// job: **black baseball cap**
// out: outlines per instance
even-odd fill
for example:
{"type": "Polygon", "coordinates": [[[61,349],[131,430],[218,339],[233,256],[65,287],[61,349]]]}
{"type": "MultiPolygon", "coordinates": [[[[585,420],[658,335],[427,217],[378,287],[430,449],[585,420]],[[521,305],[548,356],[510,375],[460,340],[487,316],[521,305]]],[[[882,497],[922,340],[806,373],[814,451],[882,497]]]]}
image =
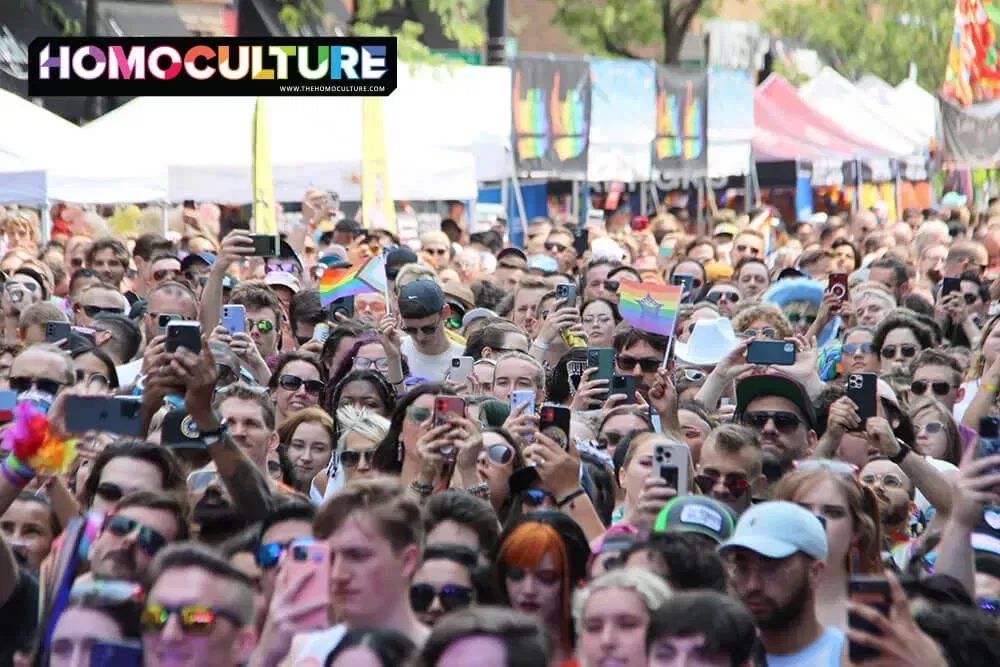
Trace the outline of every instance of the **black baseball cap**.
{"type": "Polygon", "coordinates": [[[510,262],[512,259],[514,264],[521,265],[526,269],[528,260],[527,256],[524,250],[514,247],[509,247],[501,250],[497,253],[496,258],[498,263],[506,259],[510,262]]]}
{"type": "Polygon", "coordinates": [[[167,447],[179,449],[206,449],[207,447],[195,423],[185,409],[175,409],[165,413],[161,427],[161,443],[167,447]]]}
{"type": "Polygon", "coordinates": [[[386,275],[389,280],[394,280],[402,267],[408,264],[416,263],[419,261],[415,252],[408,248],[398,248],[391,251],[386,254],[385,265],[386,275]]]}
{"type": "Polygon", "coordinates": [[[407,319],[421,319],[431,317],[441,313],[446,304],[445,296],[441,287],[431,279],[418,279],[407,283],[399,288],[399,295],[398,304],[401,317],[407,319]]]}
{"type": "Polygon", "coordinates": [[[752,375],[741,379],[736,385],[736,392],[737,414],[742,415],[749,403],[760,396],[777,396],[785,398],[792,402],[804,416],[809,428],[814,428],[816,424],[815,410],[806,390],[799,382],[785,375],[765,373],[752,375]]]}

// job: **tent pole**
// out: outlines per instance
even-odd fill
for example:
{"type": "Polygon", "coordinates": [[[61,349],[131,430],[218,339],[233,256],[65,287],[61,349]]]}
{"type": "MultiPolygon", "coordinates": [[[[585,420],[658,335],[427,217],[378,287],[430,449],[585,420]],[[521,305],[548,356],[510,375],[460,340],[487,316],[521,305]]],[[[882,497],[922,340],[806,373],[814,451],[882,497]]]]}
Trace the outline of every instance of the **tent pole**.
{"type": "Polygon", "coordinates": [[[520,187],[515,160],[512,152],[510,153],[511,173],[511,182],[513,187],[513,191],[522,233],[523,244],[526,245],[527,237],[527,222],[525,208],[523,198],[520,187]]]}
{"type": "Polygon", "coordinates": [[[647,215],[648,209],[648,197],[646,189],[644,184],[640,182],[639,186],[640,202],[641,215],[647,215]]]}
{"type": "Polygon", "coordinates": [[[863,166],[861,160],[855,160],[856,172],[856,181],[857,189],[855,213],[860,213],[862,209],[863,172],[863,166]]]}
{"type": "Polygon", "coordinates": [[[571,184],[571,198],[569,210],[569,214],[574,218],[579,219],[580,197],[580,182],[574,179],[571,184]]]}
{"type": "Polygon", "coordinates": [[[901,190],[901,170],[905,168],[905,161],[899,161],[897,164],[894,187],[895,187],[896,213],[897,221],[902,221],[903,217],[901,190]]]}
{"type": "Polygon", "coordinates": [[[40,212],[41,230],[41,235],[42,243],[47,244],[51,237],[53,223],[51,217],[51,202],[47,197],[43,203],[43,207],[40,212]]]}
{"type": "Polygon", "coordinates": [[[163,201],[161,204],[161,214],[162,234],[166,238],[169,230],[168,213],[168,208],[169,202],[163,201]]]}

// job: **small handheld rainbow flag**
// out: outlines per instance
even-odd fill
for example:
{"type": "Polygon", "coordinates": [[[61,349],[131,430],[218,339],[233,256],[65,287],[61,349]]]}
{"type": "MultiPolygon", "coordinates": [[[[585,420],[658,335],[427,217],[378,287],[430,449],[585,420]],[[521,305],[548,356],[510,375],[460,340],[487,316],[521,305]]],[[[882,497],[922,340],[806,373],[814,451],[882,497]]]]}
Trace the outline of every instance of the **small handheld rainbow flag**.
{"type": "Polygon", "coordinates": [[[348,268],[327,268],[322,275],[319,285],[321,304],[324,308],[337,299],[360,294],[375,292],[386,293],[387,287],[384,256],[379,256],[363,260],[348,268]]]}
{"type": "Polygon", "coordinates": [[[682,286],[629,281],[621,280],[619,284],[619,311],[622,317],[635,327],[651,333],[655,333],[673,337],[678,308],[681,298],[682,286]]]}

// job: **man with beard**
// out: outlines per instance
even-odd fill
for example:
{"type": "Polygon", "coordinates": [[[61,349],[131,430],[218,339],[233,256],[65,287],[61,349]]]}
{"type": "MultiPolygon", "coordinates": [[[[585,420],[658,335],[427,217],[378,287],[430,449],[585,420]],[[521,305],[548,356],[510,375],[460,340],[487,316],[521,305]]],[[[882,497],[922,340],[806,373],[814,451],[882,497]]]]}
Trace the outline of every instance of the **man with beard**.
{"type": "Polygon", "coordinates": [[[116,503],[112,511],[105,520],[100,533],[91,546],[89,554],[90,558],[91,575],[98,579],[114,579],[137,581],[148,569],[158,551],[172,542],[186,540],[188,536],[187,509],[175,496],[153,491],[138,491],[124,497],[116,503]]]}
{"type": "Polygon", "coordinates": [[[727,563],[733,595],[744,603],[759,630],[767,664],[785,667],[837,667],[843,663],[846,645],[844,633],[835,627],[823,627],[816,616],[816,590],[825,567],[828,549],[825,526],[814,514],[796,504],[783,501],[771,501],[756,505],[742,515],[731,538],[720,547],[720,552],[727,563]]]}
{"type": "Polygon", "coordinates": [[[893,559],[899,561],[918,538],[912,534],[911,517],[915,508],[915,488],[911,480],[898,465],[886,457],[875,457],[868,462],[861,471],[860,479],[862,483],[872,489],[878,501],[882,532],[887,548],[893,559]]]}
{"type": "Polygon", "coordinates": [[[749,508],[753,499],[766,487],[767,480],[762,471],[762,449],[757,433],[750,428],[731,424],[723,424],[710,432],[702,447],[696,468],[695,483],[697,493],[711,497],[732,509],[738,516],[749,508]]]}
{"type": "Polygon", "coordinates": [[[615,373],[635,377],[637,391],[645,397],[656,380],[658,370],[662,367],[668,342],[667,337],[635,328],[623,322],[616,327],[612,341],[616,353],[615,362],[615,373]]]}
{"type": "MultiPolygon", "coordinates": [[[[794,461],[808,458],[817,445],[815,410],[806,390],[800,383],[790,377],[774,374],[755,374],[742,379],[736,384],[737,420],[744,425],[758,432],[763,453],[763,471],[770,487],[783,475],[790,469],[794,461]]],[[[761,495],[770,498],[769,490],[761,495]]]]}
{"type": "Polygon", "coordinates": [[[188,488],[193,505],[192,518],[198,529],[198,541],[211,545],[217,545],[234,536],[248,526],[247,518],[234,506],[230,495],[213,462],[201,469],[191,473],[188,478],[188,488]]]}

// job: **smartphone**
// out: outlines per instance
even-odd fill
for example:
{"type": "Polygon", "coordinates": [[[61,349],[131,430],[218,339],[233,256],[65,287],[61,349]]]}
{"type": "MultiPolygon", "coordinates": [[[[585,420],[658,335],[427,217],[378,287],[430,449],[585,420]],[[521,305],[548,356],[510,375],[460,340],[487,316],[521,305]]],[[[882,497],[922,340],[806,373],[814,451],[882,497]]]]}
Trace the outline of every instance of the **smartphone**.
{"type": "Polygon", "coordinates": [[[620,405],[636,404],[636,378],[631,375],[619,375],[617,374],[612,377],[610,395],[622,394],[627,398],[620,405]]]}
{"type": "Polygon", "coordinates": [[[338,312],[348,319],[353,319],[355,310],[354,307],[354,296],[350,296],[337,299],[330,303],[329,310],[329,320],[335,322],[339,320],[336,316],[338,312]]]}
{"type": "Polygon", "coordinates": [[[760,365],[794,365],[796,357],[795,343],[779,340],[752,340],[747,347],[746,356],[746,363],[760,365]]]}
{"type": "MultiPolygon", "coordinates": [[[[979,425],[979,434],[976,457],[979,458],[1000,454],[1000,418],[996,417],[981,417],[979,425]]],[[[982,474],[994,474],[1000,472],[1000,468],[993,468],[982,474]]]]}
{"type": "Polygon", "coordinates": [[[188,349],[196,354],[200,354],[201,350],[201,333],[200,326],[198,322],[180,320],[169,323],[167,328],[165,348],[167,352],[174,352],[181,347],[188,349]]]}
{"type": "Polygon", "coordinates": [[[453,396],[436,396],[434,400],[433,425],[436,427],[446,424],[449,420],[457,418],[464,418],[466,410],[465,399],[453,396]]]}
{"type": "Polygon", "coordinates": [[[455,357],[451,359],[451,367],[448,376],[448,380],[458,382],[464,382],[473,374],[474,359],[470,356],[462,356],[460,357],[455,357]]]}
{"type": "Polygon", "coordinates": [[[878,401],[877,388],[878,376],[874,373],[850,373],[847,378],[846,389],[846,395],[856,404],[863,429],[868,418],[877,416],[878,401]]]}
{"type": "Polygon", "coordinates": [[[46,326],[45,343],[56,343],[69,338],[72,329],[69,322],[57,321],[47,321],[46,326]]]}
{"type": "Polygon", "coordinates": [[[325,323],[315,324],[312,339],[322,343],[327,340],[331,332],[331,327],[325,323]]]}
{"type": "MultiPolygon", "coordinates": [[[[887,617],[891,601],[891,594],[889,585],[886,579],[879,577],[852,575],[848,584],[848,597],[850,601],[872,607],[887,617]]],[[[876,649],[851,642],[849,646],[849,659],[854,663],[879,657],[881,653],[876,649]]],[[[849,611],[848,622],[851,629],[859,630],[873,635],[882,636],[882,632],[870,622],[849,611]]]]}
{"type": "Polygon", "coordinates": [[[591,375],[589,379],[594,380],[603,379],[608,381],[608,389],[595,396],[600,400],[606,399],[609,394],[611,381],[614,374],[615,358],[615,350],[612,348],[597,348],[588,350],[587,364],[588,368],[598,368],[597,372],[591,375]]]}
{"type": "Polygon", "coordinates": [[[685,274],[674,274],[671,278],[671,284],[682,286],[682,297],[681,301],[684,303],[690,303],[693,298],[693,290],[695,278],[693,275],[685,274]]]}
{"type": "Polygon", "coordinates": [[[677,443],[673,444],[658,444],[654,446],[654,474],[664,480],[669,487],[675,489],[679,495],[687,495],[689,487],[690,452],[687,445],[677,443]]]}
{"type": "Polygon", "coordinates": [[[312,575],[300,588],[295,598],[296,606],[301,607],[313,604],[327,603],[302,618],[304,627],[318,629],[328,627],[329,583],[330,571],[329,548],[325,543],[313,543],[293,542],[283,556],[281,567],[284,580],[289,583],[297,581],[308,573],[312,575]]]}
{"type": "Polygon", "coordinates": [[[828,279],[827,292],[835,295],[838,300],[842,303],[848,299],[849,292],[848,283],[848,274],[844,273],[831,273],[828,279]]]}
{"type": "Polygon", "coordinates": [[[90,667],[141,667],[143,663],[143,656],[141,642],[117,642],[105,640],[97,640],[90,649],[90,667]]]}
{"type": "Polygon", "coordinates": [[[125,436],[143,436],[142,411],[141,397],[127,396],[84,396],[72,395],[66,397],[66,428],[69,433],[82,434],[91,431],[109,432],[125,436]]]}
{"type": "Polygon", "coordinates": [[[587,211],[585,223],[585,229],[592,228],[603,229],[605,220],[605,215],[603,209],[597,209],[591,208],[587,211]]]}
{"type": "Polygon", "coordinates": [[[13,412],[17,402],[17,392],[10,390],[0,391],[0,422],[10,422],[13,418],[13,412]]]}
{"type": "Polygon", "coordinates": [[[541,406],[539,418],[539,431],[554,439],[564,450],[568,450],[571,418],[571,412],[569,408],[564,406],[546,404],[541,406]]]}
{"type": "Polygon", "coordinates": [[[556,286],[556,300],[563,299],[567,302],[563,307],[576,308],[577,287],[574,285],[569,283],[565,283],[556,286]]]}
{"type": "Polygon", "coordinates": [[[246,320],[245,307],[242,305],[223,305],[221,323],[228,333],[231,336],[237,333],[246,333],[246,320]]]}
{"type": "Polygon", "coordinates": [[[510,395],[510,408],[512,412],[519,405],[524,404],[527,406],[522,414],[534,414],[536,410],[535,402],[536,400],[536,395],[534,391],[513,391],[510,395]]]}
{"type": "Polygon", "coordinates": [[[941,283],[941,288],[940,295],[942,298],[954,292],[961,292],[961,279],[958,277],[943,277],[941,283]]]}
{"type": "Polygon", "coordinates": [[[264,257],[279,257],[279,236],[267,234],[250,234],[253,244],[253,256],[264,257]]]}
{"type": "Polygon", "coordinates": [[[574,238],[574,249],[579,259],[582,258],[589,248],[589,231],[586,227],[582,227],[576,231],[574,238]]]}
{"type": "Polygon", "coordinates": [[[182,319],[181,315],[169,313],[158,314],[157,324],[158,332],[157,336],[165,336],[166,334],[168,325],[173,321],[182,319]]]}

